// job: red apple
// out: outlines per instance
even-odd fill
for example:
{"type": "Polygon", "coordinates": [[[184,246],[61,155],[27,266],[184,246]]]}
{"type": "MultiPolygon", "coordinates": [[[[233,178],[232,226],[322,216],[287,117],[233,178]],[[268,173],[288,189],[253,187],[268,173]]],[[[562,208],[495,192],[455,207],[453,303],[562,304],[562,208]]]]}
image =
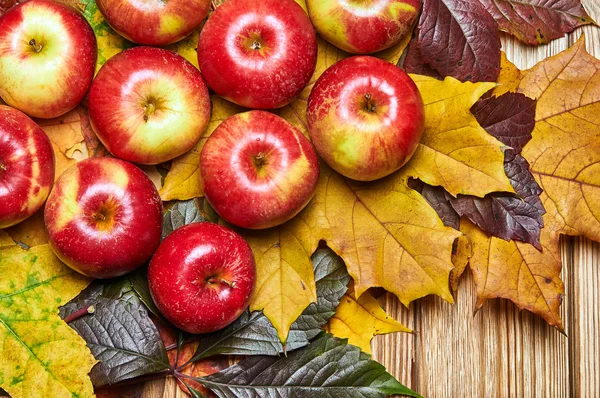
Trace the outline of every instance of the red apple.
{"type": "Polygon", "coordinates": [[[127,39],[136,43],[157,46],[169,44],[181,40],[198,27],[207,15],[210,7],[210,0],[121,0],[96,0],[98,8],[110,26],[118,33],[127,39]]]}
{"type": "Polygon", "coordinates": [[[175,326],[190,333],[204,333],[216,331],[226,326],[238,318],[247,307],[255,285],[256,275],[255,264],[252,252],[249,246],[241,236],[229,229],[212,223],[205,222],[189,224],[175,231],[162,242],[151,260],[148,272],[149,288],[158,309],[175,326]]]}
{"type": "Polygon", "coordinates": [[[308,17],[302,8],[292,0],[228,0],[211,15],[201,32],[198,50],[198,58],[201,71],[209,86],[219,95],[239,105],[250,108],[269,109],[282,107],[293,101],[309,82],[316,66],[317,48],[316,35],[308,17]]]}
{"type": "Polygon", "coordinates": [[[41,128],[32,120],[20,111],[9,107],[0,105],[0,229],[6,228],[25,220],[41,208],[49,194],[54,180],[55,168],[54,152],[50,140],[41,128]]]}
{"type": "Polygon", "coordinates": [[[419,14],[422,0],[307,0],[306,4],[311,21],[321,36],[334,45],[348,52],[356,54],[369,54],[386,49],[398,43],[405,35],[409,33],[419,14]]]}
{"type": "Polygon", "coordinates": [[[93,30],[81,14],[73,8],[61,2],[50,0],[31,0],[15,6],[0,17],[0,96],[7,104],[19,109],[31,116],[41,118],[53,118],[63,115],[77,106],[87,93],[93,78],[96,64],[97,50],[96,40],[93,30]]]}
{"type": "Polygon", "coordinates": [[[330,68],[317,80],[308,99],[307,116],[310,137],[320,156],[335,170],[349,178],[362,181],[369,181],[381,178],[394,172],[403,166],[410,158],[418,146],[424,127],[424,105],[420,94],[415,84],[406,73],[389,62],[371,56],[355,56],[338,62],[330,68]]]}
{"type": "Polygon", "coordinates": [[[46,204],[44,217],[50,245],[58,257],[71,268],[85,275],[95,278],[111,278],[125,274],[137,268],[150,258],[160,242],[162,227],[162,203],[156,188],[147,176],[138,168],[132,164],[115,158],[90,158],[77,163],[69,168],[58,178],[46,204]]]}
{"type": "Polygon", "coordinates": [[[104,146],[115,156],[135,163],[146,164],[158,164],[174,158],[188,151],[197,143],[208,123],[210,116],[210,99],[207,87],[198,69],[179,55],[171,51],[149,47],[136,47],[118,54],[107,61],[99,71],[91,87],[88,101],[91,126],[104,146]]]}
{"type": "Polygon", "coordinates": [[[228,222],[244,228],[257,229],[269,228],[281,224],[295,216],[308,204],[316,189],[319,177],[319,166],[317,156],[310,142],[292,125],[280,117],[265,111],[249,111],[229,118],[219,125],[204,145],[200,162],[202,179],[206,198],[220,216],[228,222]]]}

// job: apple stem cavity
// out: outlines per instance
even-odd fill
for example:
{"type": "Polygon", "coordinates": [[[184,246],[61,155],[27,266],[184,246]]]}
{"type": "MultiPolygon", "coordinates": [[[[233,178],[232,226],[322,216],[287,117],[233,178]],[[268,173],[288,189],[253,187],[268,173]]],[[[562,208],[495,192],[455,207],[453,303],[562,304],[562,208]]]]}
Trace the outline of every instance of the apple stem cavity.
{"type": "Polygon", "coordinates": [[[153,99],[149,99],[145,105],[144,106],[144,120],[146,123],[149,119],[150,115],[151,115],[155,112],[156,108],[156,101],[153,99]]]}
{"type": "Polygon", "coordinates": [[[251,48],[254,50],[260,50],[262,46],[261,47],[261,43],[257,40],[254,40],[251,45],[251,48]]]}
{"type": "Polygon", "coordinates": [[[100,212],[94,212],[91,217],[96,221],[106,221],[106,216],[104,213],[100,212]]]}
{"type": "Polygon", "coordinates": [[[257,169],[261,169],[266,163],[266,157],[264,153],[263,152],[259,152],[258,154],[254,156],[253,160],[254,164],[257,169]]]}
{"type": "Polygon", "coordinates": [[[210,277],[206,279],[206,282],[210,284],[220,284],[228,286],[230,288],[234,288],[234,283],[224,279],[216,277],[210,277]]]}
{"type": "Polygon", "coordinates": [[[33,49],[36,53],[40,53],[43,47],[43,46],[38,43],[37,43],[35,39],[31,39],[29,42],[29,44],[33,49]]]}
{"type": "Polygon", "coordinates": [[[2,171],[6,171],[7,169],[6,165],[4,165],[4,164],[0,162],[0,170],[2,171]]]}
{"type": "Polygon", "coordinates": [[[366,111],[374,113],[376,110],[376,105],[375,101],[373,101],[370,93],[368,93],[364,95],[365,101],[366,99],[365,105],[365,109],[366,111]]]}
{"type": "Polygon", "coordinates": [[[79,309],[68,316],[64,319],[64,322],[68,324],[86,315],[94,314],[95,312],[95,307],[92,305],[87,307],[79,309]]]}

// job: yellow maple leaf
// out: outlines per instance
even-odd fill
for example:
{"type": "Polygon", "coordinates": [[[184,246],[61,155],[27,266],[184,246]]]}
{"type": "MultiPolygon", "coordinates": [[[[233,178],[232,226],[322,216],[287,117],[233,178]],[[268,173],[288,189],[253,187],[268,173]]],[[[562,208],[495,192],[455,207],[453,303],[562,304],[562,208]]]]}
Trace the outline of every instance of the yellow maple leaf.
{"type": "Polygon", "coordinates": [[[454,267],[450,275],[450,285],[453,292],[457,291],[460,279],[466,268],[468,266],[472,251],[470,242],[467,236],[460,236],[455,242],[453,247],[452,258],[451,256],[454,267]]]}
{"type": "Polygon", "coordinates": [[[501,143],[485,131],[477,122],[469,108],[485,93],[494,87],[495,83],[463,83],[449,76],[443,81],[421,75],[411,75],[420,90],[425,106],[425,129],[419,145],[415,153],[403,170],[405,174],[419,179],[430,185],[443,186],[451,195],[464,194],[482,197],[491,192],[500,191],[514,192],[509,180],[504,171],[504,158],[501,143]]]}
{"type": "Polygon", "coordinates": [[[540,315],[550,324],[562,330],[562,324],[558,311],[564,287],[560,279],[561,264],[558,249],[559,234],[582,235],[600,242],[600,61],[585,51],[585,40],[583,36],[572,47],[539,63],[532,68],[521,72],[505,59],[500,81],[508,82],[503,86],[537,99],[536,124],[530,141],[524,146],[522,154],[529,161],[532,173],[544,192],[540,197],[547,213],[543,217],[545,227],[541,231],[542,253],[525,243],[503,241],[496,238],[489,238],[472,226],[464,227],[473,244],[473,255],[470,265],[473,270],[478,293],[478,307],[488,298],[500,297],[510,299],[518,306],[540,315]]]}
{"type": "Polygon", "coordinates": [[[331,318],[326,326],[326,330],[337,337],[343,338],[347,338],[350,344],[360,347],[363,352],[371,354],[371,340],[376,335],[386,334],[396,332],[412,332],[412,330],[406,327],[388,315],[380,306],[377,300],[368,292],[364,292],[357,300],[350,291],[342,298],[334,316],[331,318]]]}
{"type": "Polygon", "coordinates": [[[178,200],[186,200],[198,197],[204,196],[200,172],[200,155],[205,142],[212,133],[224,120],[233,115],[242,111],[242,108],[215,95],[211,96],[212,108],[211,120],[199,141],[190,151],[174,159],[170,170],[165,178],[164,183],[159,192],[163,201],[178,200]]]}
{"type": "Polygon", "coordinates": [[[93,388],[88,374],[96,362],[83,339],[72,329],[59,318],[57,308],[70,300],[89,284],[89,280],[64,265],[53,253],[48,245],[42,245],[26,251],[17,246],[2,248],[0,254],[0,343],[0,387],[7,391],[12,397],[86,397],[93,396],[93,388]]]}

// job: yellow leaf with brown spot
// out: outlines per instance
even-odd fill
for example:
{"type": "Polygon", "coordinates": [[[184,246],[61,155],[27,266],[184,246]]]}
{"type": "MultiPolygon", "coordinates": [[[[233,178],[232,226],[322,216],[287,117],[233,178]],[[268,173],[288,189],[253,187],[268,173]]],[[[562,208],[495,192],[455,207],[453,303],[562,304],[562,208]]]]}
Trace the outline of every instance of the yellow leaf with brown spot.
{"type": "Polygon", "coordinates": [[[366,292],[356,300],[351,293],[347,293],[341,300],[339,305],[336,310],[336,314],[330,319],[326,327],[328,331],[337,337],[343,338],[347,338],[350,344],[360,347],[363,352],[371,354],[371,340],[376,335],[386,334],[396,332],[413,332],[388,315],[380,306],[378,302],[370,293],[366,292]]]}
{"type": "Polygon", "coordinates": [[[76,110],[74,110],[58,118],[45,120],[39,119],[36,121],[48,136],[55,150],[56,155],[61,154],[68,159],[74,159],[74,152],[77,151],[81,152],[85,141],[82,130],[81,114],[76,110]]]}
{"type": "Polygon", "coordinates": [[[4,389],[13,397],[60,397],[71,396],[88,397],[93,395],[93,387],[88,374],[96,362],[86,345],[85,341],[58,316],[58,307],[68,302],[89,284],[90,280],[80,275],[63,264],[52,252],[49,246],[43,245],[26,251],[17,246],[0,249],[0,337],[0,388],[4,389]]]}
{"type": "Polygon", "coordinates": [[[198,197],[204,196],[200,172],[200,155],[205,142],[215,129],[227,118],[243,110],[244,109],[215,95],[211,96],[212,108],[211,120],[199,141],[190,151],[174,159],[172,162],[171,168],[164,180],[163,185],[159,192],[163,201],[178,200],[186,200],[198,197]]]}
{"type": "Polygon", "coordinates": [[[48,243],[48,240],[44,222],[44,206],[30,217],[22,222],[4,230],[15,242],[19,242],[31,247],[42,245],[48,243]]]}
{"type": "Polygon", "coordinates": [[[429,185],[442,186],[453,195],[462,194],[482,197],[491,192],[501,191],[514,192],[509,180],[504,171],[504,158],[502,150],[503,145],[482,128],[470,111],[473,104],[485,93],[494,87],[495,83],[463,83],[449,76],[442,81],[429,77],[417,75],[411,75],[420,90],[425,106],[425,129],[419,145],[411,160],[404,166],[403,171],[407,176],[418,178],[429,185]]]}
{"type": "Polygon", "coordinates": [[[517,92],[517,88],[520,82],[522,77],[521,72],[513,63],[509,61],[505,53],[501,52],[500,74],[498,78],[497,85],[493,91],[493,96],[500,96],[508,92],[517,92]]]}
{"type": "Polygon", "coordinates": [[[453,248],[452,257],[452,261],[454,268],[450,275],[450,285],[453,292],[457,291],[460,279],[466,268],[468,266],[471,255],[471,245],[469,240],[467,236],[460,236],[455,242],[453,248]]]}

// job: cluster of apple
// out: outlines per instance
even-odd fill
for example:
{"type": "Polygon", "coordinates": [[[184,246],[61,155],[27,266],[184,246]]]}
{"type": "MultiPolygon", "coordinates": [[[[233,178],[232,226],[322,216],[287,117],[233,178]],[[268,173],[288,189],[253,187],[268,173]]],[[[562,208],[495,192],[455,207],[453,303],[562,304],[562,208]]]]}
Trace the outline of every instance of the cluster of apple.
{"type": "Polygon", "coordinates": [[[203,147],[200,164],[206,198],[224,220],[242,228],[261,229],[279,225],[297,215],[313,197],[319,178],[318,155],[341,175],[366,182],[387,176],[402,167],[414,153],[424,126],[423,101],[414,83],[400,68],[375,57],[364,55],[347,58],[325,71],[315,84],[308,99],[307,116],[310,140],[284,119],[267,110],[282,108],[295,100],[308,85],[316,67],[318,51],[316,33],[345,51],[357,54],[371,54],[397,44],[417,18],[420,0],[307,0],[308,15],[294,0],[229,0],[215,10],[202,28],[198,45],[199,70],[176,53],[156,47],[180,40],[200,25],[209,12],[210,0],[135,1],[131,0],[97,0],[98,8],[115,31],[139,45],[110,58],[94,76],[98,48],[92,28],[78,11],[56,0],[32,0],[13,7],[0,18],[0,96],[9,106],[0,106],[0,229],[21,222],[45,205],[44,217],[50,245],[59,258],[76,271],[94,278],[111,278],[130,272],[151,259],[148,275],[152,296],[164,316],[181,329],[195,333],[214,331],[232,322],[247,306],[254,287],[256,275],[254,259],[248,244],[234,231],[212,223],[191,224],[172,233],[161,243],[163,204],[154,185],[135,164],[162,164],[190,150],[200,139],[209,122],[211,110],[209,88],[225,99],[252,110],[228,118],[215,130],[203,147]],[[44,132],[31,118],[54,118],[73,110],[87,95],[91,128],[113,157],[88,159],[77,163],[55,180],[53,146],[44,132]]]}

